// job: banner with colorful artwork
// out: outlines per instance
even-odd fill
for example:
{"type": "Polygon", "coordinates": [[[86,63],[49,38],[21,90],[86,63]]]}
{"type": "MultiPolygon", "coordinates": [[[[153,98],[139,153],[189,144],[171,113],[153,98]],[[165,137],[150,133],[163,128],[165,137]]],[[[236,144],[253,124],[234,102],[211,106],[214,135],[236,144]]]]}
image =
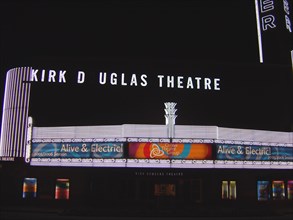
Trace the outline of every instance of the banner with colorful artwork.
{"type": "Polygon", "coordinates": [[[212,144],[199,144],[177,143],[129,143],[129,150],[128,148],[130,158],[147,159],[184,159],[199,160],[203,160],[212,159],[212,144]]]}

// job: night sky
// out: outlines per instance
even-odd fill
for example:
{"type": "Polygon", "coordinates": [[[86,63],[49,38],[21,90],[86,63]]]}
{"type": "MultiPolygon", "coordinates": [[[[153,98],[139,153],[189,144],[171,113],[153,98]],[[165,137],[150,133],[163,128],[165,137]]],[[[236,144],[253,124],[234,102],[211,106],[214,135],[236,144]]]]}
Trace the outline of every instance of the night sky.
{"type": "Polygon", "coordinates": [[[259,65],[259,61],[254,1],[240,0],[206,1],[202,0],[194,1],[189,0],[177,1],[88,1],[66,1],[5,0],[0,2],[1,48],[1,96],[2,98],[6,71],[12,68],[22,66],[31,66],[36,70],[66,70],[66,83],[49,83],[47,79],[43,82],[32,83],[30,110],[29,114],[34,118],[36,126],[147,124],[164,124],[164,102],[176,102],[178,117],[175,124],[186,125],[214,125],[224,127],[290,131],[292,123],[292,75],[290,66],[274,64],[259,65]],[[220,79],[220,90],[204,89],[202,84],[200,89],[158,87],[158,75],[179,77],[183,76],[183,83],[186,87],[188,77],[197,77],[213,79],[220,79]],[[109,77],[105,85],[99,84],[98,77],[99,72],[117,73],[118,85],[111,85],[109,77]],[[137,86],[130,86],[131,78],[133,74],[140,79],[141,75],[147,75],[147,86],[141,86],[139,81],[137,86]],[[85,71],[86,79],[84,83],[77,83],[77,71],[85,71]],[[127,86],[123,85],[121,75],[124,74],[127,86]]]}

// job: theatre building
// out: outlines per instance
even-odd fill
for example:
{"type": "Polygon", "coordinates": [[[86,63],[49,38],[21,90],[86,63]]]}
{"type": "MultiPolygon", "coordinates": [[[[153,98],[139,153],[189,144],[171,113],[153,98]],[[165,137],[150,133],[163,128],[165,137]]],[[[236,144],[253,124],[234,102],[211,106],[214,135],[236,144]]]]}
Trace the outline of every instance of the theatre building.
{"type": "Polygon", "coordinates": [[[231,214],[231,206],[236,210],[250,210],[271,213],[290,212],[293,202],[293,132],[288,132],[220,127],[221,126],[179,125],[175,123],[177,115],[176,102],[162,102],[165,124],[133,124],[74,126],[34,126],[34,115],[28,116],[29,93],[31,84],[26,83],[31,72],[31,68],[17,68],[10,71],[7,76],[1,139],[1,199],[8,204],[61,206],[71,209],[94,207],[102,213],[112,214],[116,211],[123,214],[155,213],[195,215],[208,215],[212,213],[206,210],[225,210],[231,214]],[[11,123],[16,120],[21,123],[11,123]]]}
{"type": "Polygon", "coordinates": [[[0,140],[0,210],[32,210],[39,207],[44,211],[61,210],[61,214],[75,215],[142,216],[293,216],[293,93],[292,0],[278,0],[232,1],[172,1],[151,3],[147,1],[99,1],[99,3],[59,1],[26,4],[13,2],[9,5],[3,26],[4,30],[1,65],[6,78],[0,89],[4,88],[0,140]],[[16,16],[8,15],[12,10],[16,16]]]}
{"type": "Polygon", "coordinates": [[[194,126],[174,125],[174,135],[171,139],[168,135],[168,125],[159,125],[129,124],[113,126],[45,127],[34,127],[30,117],[28,129],[29,138],[26,149],[26,154],[22,161],[2,162],[2,195],[8,203],[60,205],[60,201],[67,207],[85,205],[89,207],[96,207],[102,212],[117,210],[127,212],[139,213],[159,213],[164,210],[174,214],[182,214],[182,210],[188,215],[196,215],[196,210],[211,207],[233,207],[254,209],[268,207],[272,208],[267,213],[276,212],[284,209],[291,210],[293,199],[293,156],[292,133],[228,128],[223,128],[215,126],[194,126]]]}

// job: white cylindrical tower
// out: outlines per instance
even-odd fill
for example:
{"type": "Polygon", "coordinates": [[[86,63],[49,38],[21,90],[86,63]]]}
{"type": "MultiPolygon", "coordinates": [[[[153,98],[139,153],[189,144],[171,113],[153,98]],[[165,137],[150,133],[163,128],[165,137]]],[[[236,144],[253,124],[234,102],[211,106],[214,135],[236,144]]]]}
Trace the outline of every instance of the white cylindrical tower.
{"type": "Polygon", "coordinates": [[[3,104],[2,123],[1,128],[0,151],[0,156],[9,157],[24,157],[25,155],[26,140],[27,136],[28,118],[29,101],[30,91],[30,87],[31,87],[29,82],[30,78],[31,68],[29,67],[22,67],[18,68],[15,68],[8,71],[6,77],[4,97],[3,104]]]}

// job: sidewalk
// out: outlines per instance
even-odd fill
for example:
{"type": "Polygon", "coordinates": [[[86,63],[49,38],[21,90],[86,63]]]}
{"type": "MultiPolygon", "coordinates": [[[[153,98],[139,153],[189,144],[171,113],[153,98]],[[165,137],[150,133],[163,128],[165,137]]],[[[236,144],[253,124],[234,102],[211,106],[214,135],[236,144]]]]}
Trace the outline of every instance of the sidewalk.
{"type": "Polygon", "coordinates": [[[193,209],[189,208],[183,209],[165,209],[155,210],[151,208],[135,209],[135,207],[117,209],[111,209],[111,206],[107,209],[94,206],[72,206],[68,207],[65,205],[60,203],[60,205],[56,205],[44,206],[43,204],[33,205],[14,205],[16,206],[8,205],[2,205],[0,211],[1,220],[18,219],[75,219],[99,219],[103,220],[128,219],[142,219],[146,220],[151,219],[169,219],[173,220],[182,219],[219,219],[258,219],[263,220],[268,219],[289,220],[293,220],[293,208],[284,207],[283,209],[273,210],[268,207],[264,207],[256,209],[236,207],[209,207],[204,208],[202,207],[193,209]]]}

